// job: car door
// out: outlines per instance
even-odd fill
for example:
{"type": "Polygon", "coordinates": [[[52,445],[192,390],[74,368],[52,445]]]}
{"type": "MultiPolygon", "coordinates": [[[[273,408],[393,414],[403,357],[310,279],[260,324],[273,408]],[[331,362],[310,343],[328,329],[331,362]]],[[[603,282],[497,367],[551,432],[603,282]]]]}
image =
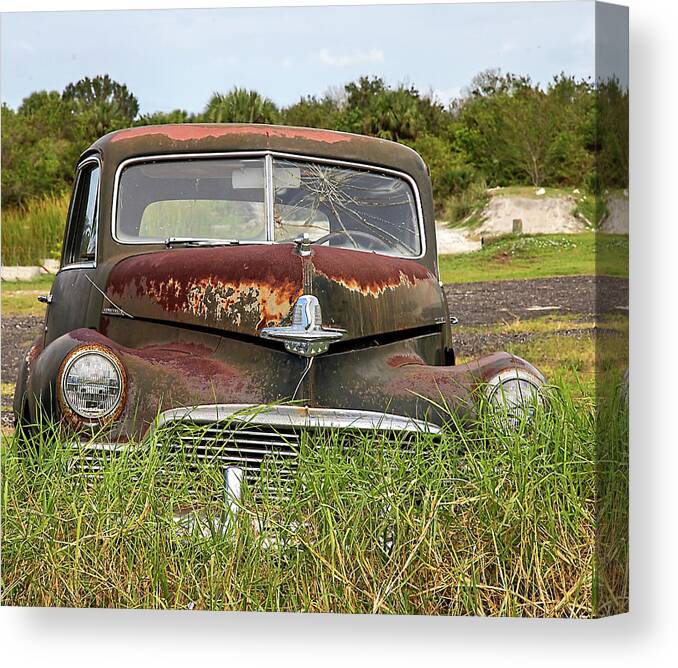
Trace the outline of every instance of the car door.
{"type": "Polygon", "coordinates": [[[100,167],[99,159],[95,157],[88,157],[78,167],[65,236],[60,269],[55,278],[48,301],[48,306],[45,324],[45,346],[67,332],[86,326],[87,309],[96,267],[96,260],[100,167]]]}

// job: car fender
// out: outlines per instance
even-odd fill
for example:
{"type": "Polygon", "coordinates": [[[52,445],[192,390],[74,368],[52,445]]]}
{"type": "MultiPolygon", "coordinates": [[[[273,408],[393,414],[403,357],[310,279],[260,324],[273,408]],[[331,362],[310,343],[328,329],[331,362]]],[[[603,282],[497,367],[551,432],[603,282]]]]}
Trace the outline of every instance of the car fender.
{"type": "Polygon", "coordinates": [[[416,363],[406,359],[397,368],[398,374],[392,374],[383,390],[395,399],[416,398],[416,417],[423,417],[424,413],[428,413],[429,418],[441,425],[457,419],[464,421],[476,418],[481,400],[479,392],[496,376],[508,370],[518,369],[531,374],[541,385],[546,382],[544,375],[526,360],[506,352],[497,352],[462,364],[451,366],[434,366],[416,363]]]}
{"type": "Polygon", "coordinates": [[[34,341],[23,357],[20,365],[14,392],[13,405],[13,412],[15,420],[15,424],[25,426],[31,423],[35,417],[35,413],[30,411],[32,402],[28,402],[28,389],[32,368],[35,361],[42,351],[44,338],[41,334],[34,341]]]}

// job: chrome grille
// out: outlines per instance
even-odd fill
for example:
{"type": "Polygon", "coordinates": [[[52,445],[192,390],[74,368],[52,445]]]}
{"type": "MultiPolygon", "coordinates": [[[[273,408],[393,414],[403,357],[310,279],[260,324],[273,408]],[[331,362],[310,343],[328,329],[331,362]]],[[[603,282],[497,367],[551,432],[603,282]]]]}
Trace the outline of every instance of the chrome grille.
{"type": "Polygon", "coordinates": [[[246,482],[253,484],[259,480],[262,465],[269,463],[275,467],[275,477],[281,481],[290,481],[297,467],[297,460],[301,444],[302,432],[294,427],[275,427],[245,423],[239,424],[199,424],[184,421],[171,425],[161,439],[170,452],[182,458],[189,466],[197,461],[225,468],[229,466],[237,466],[243,468],[246,482]]]}
{"type": "MultiPolygon", "coordinates": [[[[205,464],[224,470],[230,466],[241,468],[247,483],[259,482],[264,465],[272,464],[275,469],[271,479],[287,488],[291,484],[297,470],[299,454],[308,434],[312,445],[315,438],[338,434],[343,448],[355,437],[360,440],[370,433],[394,442],[402,451],[409,452],[420,433],[439,434],[441,429],[435,425],[403,416],[355,410],[282,406],[264,407],[243,404],[221,405],[217,404],[189,408],[171,409],[161,414],[157,424],[149,431],[149,436],[156,432],[159,444],[169,453],[168,467],[180,466],[185,469],[205,464]]],[[[126,450],[124,444],[102,443],[68,444],[79,451],[75,455],[79,469],[84,472],[95,472],[102,468],[109,459],[126,450]]]]}
{"type": "Polygon", "coordinates": [[[90,445],[85,443],[72,442],[68,444],[72,454],[69,461],[69,467],[72,472],[88,474],[96,474],[106,467],[106,466],[117,453],[113,450],[95,448],[90,445]]]}

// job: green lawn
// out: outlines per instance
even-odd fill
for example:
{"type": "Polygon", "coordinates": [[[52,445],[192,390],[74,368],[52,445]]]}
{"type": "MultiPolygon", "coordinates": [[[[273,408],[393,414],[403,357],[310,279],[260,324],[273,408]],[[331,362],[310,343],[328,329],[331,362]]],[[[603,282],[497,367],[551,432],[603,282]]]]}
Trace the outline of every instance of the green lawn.
{"type": "Polygon", "coordinates": [[[45,311],[45,305],[37,301],[37,296],[49,294],[54,277],[49,274],[32,281],[4,281],[0,284],[1,296],[1,310],[3,315],[43,315],[45,311]]]}
{"type": "Polygon", "coordinates": [[[446,283],[537,278],[556,276],[602,274],[612,276],[628,276],[628,237],[621,235],[598,235],[591,233],[576,234],[505,236],[488,241],[481,250],[461,255],[444,255],[439,258],[441,280],[446,283]]]}

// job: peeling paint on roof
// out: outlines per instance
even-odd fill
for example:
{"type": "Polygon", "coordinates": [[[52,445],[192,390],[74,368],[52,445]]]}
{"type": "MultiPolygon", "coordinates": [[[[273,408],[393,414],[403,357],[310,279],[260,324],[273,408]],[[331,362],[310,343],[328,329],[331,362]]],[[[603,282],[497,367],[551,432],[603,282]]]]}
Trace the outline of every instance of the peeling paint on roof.
{"type": "Polygon", "coordinates": [[[232,135],[242,135],[304,139],[332,144],[358,140],[362,137],[326,130],[285,127],[274,127],[262,125],[242,125],[238,124],[230,125],[206,124],[170,124],[157,126],[141,126],[118,131],[112,135],[110,141],[115,142],[151,135],[160,135],[175,141],[193,141],[211,137],[218,137],[232,135]]]}

